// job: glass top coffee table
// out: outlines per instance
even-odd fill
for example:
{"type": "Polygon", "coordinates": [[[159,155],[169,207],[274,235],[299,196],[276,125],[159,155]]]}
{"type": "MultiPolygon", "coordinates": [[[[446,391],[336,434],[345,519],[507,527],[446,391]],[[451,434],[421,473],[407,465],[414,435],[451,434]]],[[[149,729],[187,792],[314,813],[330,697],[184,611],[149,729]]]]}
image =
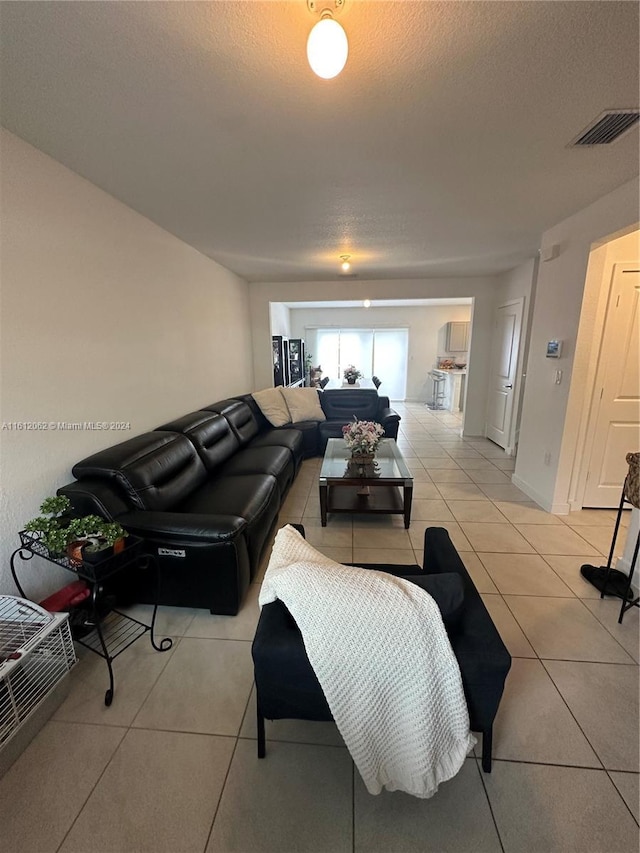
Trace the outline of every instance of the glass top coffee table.
{"type": "Polygon", "coordinates": [[[384,439],[380,442],[373,460],[364,462],[354,461],[343,439],[331,437],[328,441],[319,477],[319,491],[322,527],[327,526],[327,513],[366,513],[403,514],[405,528],[409,528],[413,488],[413,478],[394,439],[384,439]]]}

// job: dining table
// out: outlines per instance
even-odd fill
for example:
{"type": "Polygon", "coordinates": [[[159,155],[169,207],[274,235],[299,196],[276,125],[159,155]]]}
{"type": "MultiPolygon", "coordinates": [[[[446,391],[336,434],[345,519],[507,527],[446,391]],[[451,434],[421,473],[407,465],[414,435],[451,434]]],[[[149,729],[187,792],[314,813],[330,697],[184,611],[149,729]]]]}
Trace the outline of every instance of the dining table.
{"type": "Polygon", "coordinates": [[[332,379],[325,385],[325,390],[345,389],[355,389],[359,388],[364,389],[371,389],[376,390],[376,387],[371,378],[361,378],[354,384],[348,384],[346,380],[332,379]]]}

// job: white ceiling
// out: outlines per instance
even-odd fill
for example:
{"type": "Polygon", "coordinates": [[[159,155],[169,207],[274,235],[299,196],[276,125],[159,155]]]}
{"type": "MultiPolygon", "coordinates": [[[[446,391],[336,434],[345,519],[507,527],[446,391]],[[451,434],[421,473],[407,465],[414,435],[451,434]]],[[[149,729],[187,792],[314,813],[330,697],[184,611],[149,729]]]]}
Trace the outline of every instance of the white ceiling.
{"type": "Polygon", "coordinates": [[[566,145],[604,110],[638,106],[638,4],[634,2],[516,2],[432,2],[347,0],[340,19],[349,37],[350,53],[345,71],[331,82],[315,77],[306,63],[305,40],[315,20],[303,0],[288,2],[30,2],[2,2],[0,57],[2,123],[10,130],[249,281],[323,280],[339,277],[339,254],[351,253],[354,274],[369,279],[486,274],[507,270],[536,253],[542,231],[633,177],[638,171],[638,130],[634,130],[612,145],[580,150],[566,145]]]}

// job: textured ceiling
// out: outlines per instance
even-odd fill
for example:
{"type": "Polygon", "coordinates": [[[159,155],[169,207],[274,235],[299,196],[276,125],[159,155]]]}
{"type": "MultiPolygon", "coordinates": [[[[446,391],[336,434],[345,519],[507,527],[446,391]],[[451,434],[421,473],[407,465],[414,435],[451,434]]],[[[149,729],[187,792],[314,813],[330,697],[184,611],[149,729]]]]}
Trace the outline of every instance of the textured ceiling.
{"type": "Polygon", "coordinates": [[[350,53],[344,73],[329,82],[315,77],[306,63],[305,40],[315,20],[302,0],[291,2],[149,2],[2,2],[0,12],[0,91],[3,125],[147,217],[248,280],[318,280],[338,277],[340,253],[351,253],[354,273],[361,278],[415,278],[435,275],[488,274],[508,269],[535,253],[542,231],[633,177],[638,171],[638,129],[610,146],[575,151],[566,145],[604,109],[638,106],[638,5],[634,2],[428,2],[347,0],[340,19],[349,37],[350,53]]]}

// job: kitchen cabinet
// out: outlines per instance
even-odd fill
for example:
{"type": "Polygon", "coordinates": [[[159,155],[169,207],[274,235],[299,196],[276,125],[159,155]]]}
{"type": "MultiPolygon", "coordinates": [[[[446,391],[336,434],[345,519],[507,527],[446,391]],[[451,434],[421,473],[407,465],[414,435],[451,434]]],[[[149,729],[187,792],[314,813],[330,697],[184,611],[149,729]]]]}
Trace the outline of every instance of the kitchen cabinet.
{"type": "Polygon", "coordinates": [[[450,322],[447,324],[446,343],[446,347],[447,351],[452,353],[459,352],[468,352],[470,322],[450,322]]]}

